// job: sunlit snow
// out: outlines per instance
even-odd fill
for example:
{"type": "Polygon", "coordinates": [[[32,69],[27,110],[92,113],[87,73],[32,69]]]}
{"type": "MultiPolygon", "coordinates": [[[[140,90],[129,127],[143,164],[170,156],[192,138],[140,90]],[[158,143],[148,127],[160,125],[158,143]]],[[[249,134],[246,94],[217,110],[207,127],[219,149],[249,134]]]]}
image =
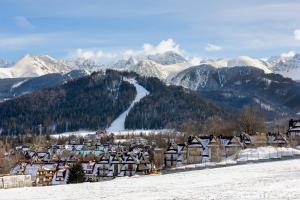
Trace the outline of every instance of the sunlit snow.
{"type": "Polygon", "coordinates": [[[54,199],[59,200],[67,199],[78,200],[87,199],[92,200],[105,199],[112,200],[135,199],[152,200],[187,199],[191,200],[196,199],[230,199],[234,200],[265,199],[300,199],[300,192],[299,188],[300,182],[300,160],[289,160],[287,161],[281,161],[253,164],[242,165],[222,168],[200,170],[164,175],[158,175],[140,176],[117,178],[113,180],[95,183],[88,183],[73,185],[64,185],[60,186],[21,188],[0,190],[0,200],[28,200],[37,199],[50,200],[54,199]]]}

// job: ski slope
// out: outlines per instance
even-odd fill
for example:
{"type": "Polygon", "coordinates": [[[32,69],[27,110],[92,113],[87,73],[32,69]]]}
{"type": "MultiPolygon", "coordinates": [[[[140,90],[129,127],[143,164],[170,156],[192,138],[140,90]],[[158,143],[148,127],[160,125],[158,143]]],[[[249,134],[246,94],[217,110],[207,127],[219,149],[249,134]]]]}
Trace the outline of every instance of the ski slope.
{"type": "Polygon", "coordinates": [[[132,79],[128,79],[127,81],[135,86],[137,92],[136,96],[134,100],[126,111],[123,112],[118,118],[113,121],[111,125],[107,130],[108,133],[113,133],[117,134],[120,132],[125,130],[125,121],[126,117],[132,108],[133,108],[134,104],[138,102],[147,95],[150,93],[145,89],[145,88],[138,84],[136,80],[132,79]]]}
{"type": "Polygon", "coordinates": [[[67,185],[44,187],[18,188],[12,189],[0,190],[0,200],[30,200],[34,199],[53,200],[64,200],[68,199],[77,200],[87,199],[92,200],[97,200],[101,199],[112,200],[140,199],[147,200],[158,200],[189,199],[193,200],[204,199],[231,199],[233,200],[272,199],[276,200],[281,199],[300,199],[300,160],[288,160],[282,161],[242,165],[223,168],[208,169],[202,170],[163,175],[158,175],[140,176],[117,178],[113,180],[95,183],[86,183],[74,185],[67,185]]]}

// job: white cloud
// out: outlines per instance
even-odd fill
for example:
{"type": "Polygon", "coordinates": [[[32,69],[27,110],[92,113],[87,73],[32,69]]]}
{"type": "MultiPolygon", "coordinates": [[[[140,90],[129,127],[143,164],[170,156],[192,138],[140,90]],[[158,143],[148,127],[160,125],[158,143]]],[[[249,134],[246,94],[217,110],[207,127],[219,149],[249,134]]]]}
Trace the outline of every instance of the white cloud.
{"type": "Polygon", "coordinates": [[[171,51],[175,52],[179,54],[184,54],[184,51],[179,47],[181,46],[172,39],[170,38],[166,40],[163,40],[159,43],[156,45],[154,45],[147,43],[144,44],[142,50],[135,50],[129,49],[124,51],[123,56],[126,58],[131,57],[129,56],[142,57],[147,55],[160,54],[164,53],[170,51],[171,51]]]}
{"type": "Polygon", "coordinates": [[[34,27],[32,24],[26,17],[22,16],[16,16],[14,19],[17,26],[21,28],[29,29],[33,29],[34,27]]]}
{"type": "Polygon", "coordinates": [[[282,52],[281,57],[291,57],[295,56],[296,52],[294,51],[291,51],[283,53],[282,52]]]}
{"type": "Polygon", "coordinates": [[[104,62],[106,61],[117,57],[117,54],[112,53],[108,52],[105,52],[101,50],[84,49],[78,48],[80,49],[76,49],[75,52],[72,52],[71,57],[76,58],[90,59],[91,60],[104,62]]]}
{"type": "Polygon", "coordinates": [[[191,64],[197,66],[195,65],[199,65],[202,59],[199,57],[193,57],[190,61],[191,64]]]}
{"type": "Polygon", "coordinates": [[[295,40],[299,40],[300,42],[300,29],[298,29],[294,31],[294,34],[295,40]]]}
{"type": "Polygon", "coordinates": [[[205,46],[205,50],[209,52],[216,51],[221,51],[223,48],[220,46],[212,44],[208,43],[210,44],[207,44],[206,48],[205,46]]]}
{"type": "Polygon", "coordinates": [[[70,57],[75,58],[80,58],[89,59],[93,60],[97,62],[108,62],[108,61],[122,58],[127,59],[130,57],[143,58],[148,55],[159,54],[164,53],[168,51],[173,51],[180,54],[183,54],[184,52],[181,48],[180,50],[180,45],[176,43],[173,39],[166,39],[168,40],[163,40],[159,43],[157,45],[153,45],[148,43],[145,43],[142,48],[143,49],[138,50],[130,49],[126,49],[122,51],[121,50],[112,52],[107,52],[100,49],[83,49],[79,48],[74,51],[72,51],[70,57]]]}

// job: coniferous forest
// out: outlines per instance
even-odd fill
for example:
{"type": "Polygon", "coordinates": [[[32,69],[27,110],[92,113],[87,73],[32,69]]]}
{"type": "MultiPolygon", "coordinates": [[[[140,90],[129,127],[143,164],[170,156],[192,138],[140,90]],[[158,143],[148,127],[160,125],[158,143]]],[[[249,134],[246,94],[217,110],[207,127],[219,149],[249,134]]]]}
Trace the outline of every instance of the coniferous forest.
{"type": "Polygon", "coordinates": [[[179,126],[188,121],[193,121],[197,123],[201,123],[209,117],[216,115],[221,116],[225,116],[225,112],[213,104],[203,99],[196,93],[178,86],[168,86],[156,78],[150,78],[138,77],[138,82],[150,92],[150,94],[137,103],[126,118],[125,127],[129,129],[150,129],[173,128],[179,126]]]}
{"type": "Polygon", "coordinates": [[[95,130],[101,128],[105,128],[121,113],[128,108],[130,104],[133,100],[136,94],[134,86],[123,80],[119,74],[109,71],[105,74],[101,73],[97,73],[72,81],[60,86],[43,90],[25,95],[0,104],[0,125],[2,134],[7,135],[30,133],[38,133],[41,127],[43,133],[53,133],[69,131],[75,131],[81,129],[88,129],[95,130]]]}
{"type": "Polygon", "coordinates": [[[83,129],[94,130],[106,128],[124,111],[128,108],[135,97],[136,93],[135,87],[131,84],[123,80],[123,77],[136,79],[140,85],[147,89],[150,93],[134,106],[126,118],[125,124],[125,128],[130,129],[148,129],[175,128],[186,122],[191,121],[197,123],[203,123],[208,117],[215,116],[224,116],[225,112],[221,109],[203,98],[193,91],[177,86],[168,86],[157,78],[142,77],[130,72],[119,72],[112,70],[108,70],[104,72],[93,73],[92,75],[70,81],[63,85],[42,90],[18,97],[0,104],[0,120],[1,134],[10,135],[29,133],[37,133],[41,130],[43,134],[47,134],[58,133],[83,129]]]}

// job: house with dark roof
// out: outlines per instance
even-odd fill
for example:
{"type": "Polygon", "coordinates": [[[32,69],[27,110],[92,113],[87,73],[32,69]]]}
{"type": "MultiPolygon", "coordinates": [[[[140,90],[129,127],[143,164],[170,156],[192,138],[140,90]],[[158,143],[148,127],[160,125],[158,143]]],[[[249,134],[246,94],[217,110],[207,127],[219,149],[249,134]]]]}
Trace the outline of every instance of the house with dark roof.
{"type": "Polygon", "coordinates": [[[100,179],[104,179],[104,178],[112,176],[110,174],[110,156],[108,154],[104,154],[100,159],[101,160],[97,161],[95,168],[96,171],[97,169],[97,175],[100,179]]]}
{"type": "Polygon", "coordinates": [[[123,155],[122,160],[122,164],[121,171],[120,175],[123,176],[131,176],[135,175],[137,168],[138,161],[131,155],[129,154],[125,154],[127,155],[123,155]]]}
{"type": "Polygon", "coordinates": [[[140,152],[137,157],[138,163],[137,168],[137,172],[140,174],[149,174],[151,170],[152,166],[151,162],[150,161],[150,157],[148,152],[147,151],[145,152],[140,152]]]}
{"type": "Polygon", "coordinates": [[[202,163],[202,157],[204,148],[201,142],[200,138],[199,138],[196,136],[190,136],[188,139],[187,145],[186,150],[187,148],[187,164],[193,164],[202,163]]]}
{"type": "Polygon", "coordinates": [[[284,147],[289,145],[289,143],[287,139],[283,134],[279,133],[273,133],[269,132],[267,135],[267,141],[268,145],[276,147],[284,147]]]}
{"type": "Polygon", "coordinates": [[[300,145],[300,122],[299,118],[298,120],[291,119],[289,122],[289,127],[286,134],[288,138],[289,142],[292,147],[296,147],[296,146],[300,145]]]}
{"type": "Polygon", "coordinates": [[[173,167],[177,167],[183,165],[181,164],[186,163],[186,160],[183,160],[187,157],[183,154],[186,154],[186,148],[184,144],[176,144],[175,142],[171,142],[169,145],[168,149],[166,150],[164,154],[165,154],[165,167],[169,168],[173,167]]]}

